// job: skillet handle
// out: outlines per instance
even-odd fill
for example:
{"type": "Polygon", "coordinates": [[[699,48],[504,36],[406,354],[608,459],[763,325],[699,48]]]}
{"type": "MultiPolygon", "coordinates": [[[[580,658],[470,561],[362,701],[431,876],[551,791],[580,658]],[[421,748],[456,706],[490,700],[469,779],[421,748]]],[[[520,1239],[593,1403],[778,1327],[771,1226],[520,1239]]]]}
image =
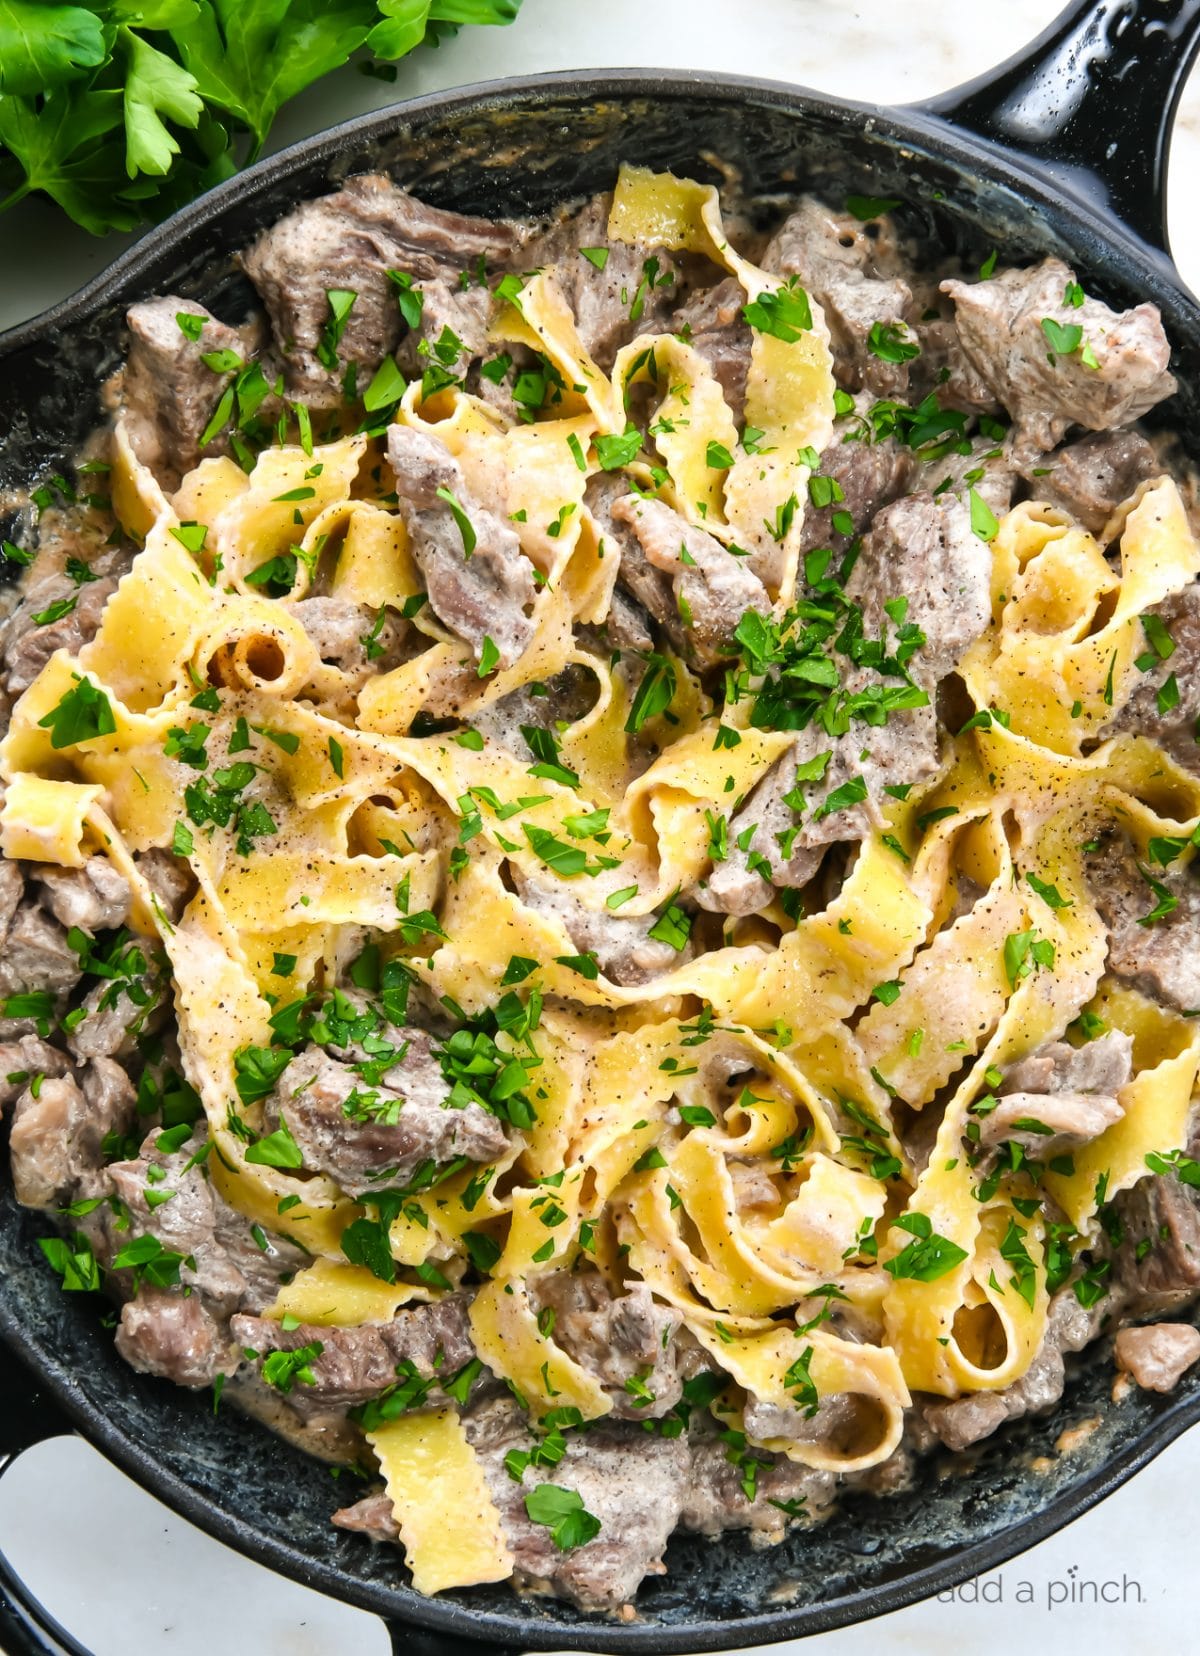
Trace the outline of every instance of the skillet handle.
{"type": "Polygon", "coordinates": [[[994,71],[916,106],[920,110],[1017,154],[1023,164],[1104,217],[1115,218],[1155,253],[1170,258],[1166,219],[1166,182],[1170,142],[1178,101],[1200,44],[1200,0],[1073,0],[1040,36],[994,71]]]}

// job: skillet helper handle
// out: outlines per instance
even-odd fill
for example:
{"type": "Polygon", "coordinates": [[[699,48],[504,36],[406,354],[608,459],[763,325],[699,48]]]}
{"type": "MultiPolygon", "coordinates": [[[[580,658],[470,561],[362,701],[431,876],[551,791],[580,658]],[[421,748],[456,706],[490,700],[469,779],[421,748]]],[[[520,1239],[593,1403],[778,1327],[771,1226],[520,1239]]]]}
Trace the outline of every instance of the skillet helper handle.
{"type": "Polygon", "coordinates": [[[919,105],[920,110],[1019,155],[1027,166],[1107,219],[1115,218],[1152,252],[1170,259],[1166,219],[1166,180],[1171,136],[1179,98],[1200,44],[1200,0],[1073,0],[1039,37],[996,69],[919,105]]]}

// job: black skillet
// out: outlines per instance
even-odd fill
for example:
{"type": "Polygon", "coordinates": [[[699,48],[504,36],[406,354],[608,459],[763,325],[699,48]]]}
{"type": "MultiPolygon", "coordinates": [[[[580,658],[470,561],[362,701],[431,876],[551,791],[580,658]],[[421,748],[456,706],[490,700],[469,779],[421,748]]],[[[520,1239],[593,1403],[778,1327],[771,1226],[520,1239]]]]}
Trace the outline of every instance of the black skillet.
{"type": "MultiPolygon", "coordinates": [[[[1200,458],[1200,309],[1171,264],[1163,221],[1167,147],[1179,92],[1200,40],[1200,0],[1076,0],[1034,44],[992,74],[923,105],[896,110],[839,102],[806,91],[749,80],[647,71],[549,75],[427,97],[353,121],[267,160],[161,225],[79,295],[0,339],[0,488],[58,470],[98,418],[96,387],[119,358],[125,305],[152,292],[179,291],[236,318],[250,300],[229,256],[294,204],[365,168],[382,168],[436,204],[482,214],[537,213],[611,185],[620,159],[713,180],[712,155],[735,167],[748,196],[815,188],[838,202],[848,191],[901,198],[935,236],[979,259],[997,245],[1006,259],[1061,253],[1093,292],[1118,305],[1155,301],[1176,349],[1182,392],[1161,414],[1200,458]]],[[[42,1227],[0,1190],[0,1337],[29,1367],[0,1416],[10,1453],[48,1431],[47,1409],[59,1404],[70,1422],[167,1504],[242,1551],[311,1585],[382,1614],[411,1656],[481,1656],[507,1648],[661,1652],[713,1650],[810,1634],[890,1611],[987,1570],[1052,1533],[1116,1488],[1200,1416],[1200,1377],[1189,1377],[1171,1398],[1139,1393],[1116,1408],[1110,1403],[1111,1357],[1103,1341],[1080,1361],[1061,1407],[1050,1419],[1011,1427],[950,1470],[927,1463],[914,1490],[885,1500],[851,1495],[831,1523],[760,1553],[735,1534],[716,1544],[682,1537],[670,1545],[667,1577],[645,1583],[632,1624],[594,1619],[552,1602],[519,1599],[499,1585],[424,1600],[408,1589],[398,1553],[334,1531],[327,1519],[347,1490],[320,1467],[229,1410],[214,1420],[210,1400],[134,1374],[116,1357],[97,1304],[63,1295],[34,1243],[42,1227]],[[1100,1423],[1070,1455],[1053,1447],[1064,1429],[1096,1417],[1100,1423]]],[[[34,1639],[0,1614],[0,1637],[34,1639]]]]}

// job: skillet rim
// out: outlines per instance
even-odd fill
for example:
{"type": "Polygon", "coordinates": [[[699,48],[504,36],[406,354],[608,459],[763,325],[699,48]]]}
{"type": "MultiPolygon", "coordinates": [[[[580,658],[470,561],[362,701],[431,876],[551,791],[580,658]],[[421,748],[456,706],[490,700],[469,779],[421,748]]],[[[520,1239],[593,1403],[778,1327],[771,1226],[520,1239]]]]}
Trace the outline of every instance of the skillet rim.
{"type": "MultiPolygon", "coordinates": [[[[1094,266],[1109,268],[1159,306],[1175,339],[1200,349],[1200,306],[1168,258],[1115,220],[1098,220],[1095,204],[1071,193],[1010,150],[954,127],[929,107],[870,105],[763,78],[697,71],[631,68],[552,72],[486,81],[395,102],[295,142],[207,192],[152,229],[85,285],[39,315],[0,334],[0,362],[87,318],[116,297],[136,297],[143,273],[178,240],[219,222],[224,212],[363,141],[379,141],[446,116],[638,96],[680,101],[701,94],[720,103],[775,108],[803,117],[807,112],[862,130],[919,166],[927,159],[947,163],[988,191],[1010,191],[1094,266]]],[[[542,1622],[419,1595],[407,1586],[361,1582],[262,1532],[160,1464],[82,1391],[77,1380],[41,1342],[32,1342],[0,1286],[0,1337],[50,1393],[85,1437],[137,1482],[199,1528],[270,1568],[374,1613],[448,1637],[467,1656],[474,1640],[495,1639],[502,1647],[553,1650],[578,1634],[592,1651],[682,1653],[717,1650],[814,1634],[869,1620],[937,1594],[1010,1560],[1096,1506],[1200,1419],[1200,1390],[1177,1396],[1153,1415],[1108,1462],[1030,1516],[929,1566],[824,1603],[757,1613],[743,1619],[652,1625],[597,1620],[542,1622]]]]}

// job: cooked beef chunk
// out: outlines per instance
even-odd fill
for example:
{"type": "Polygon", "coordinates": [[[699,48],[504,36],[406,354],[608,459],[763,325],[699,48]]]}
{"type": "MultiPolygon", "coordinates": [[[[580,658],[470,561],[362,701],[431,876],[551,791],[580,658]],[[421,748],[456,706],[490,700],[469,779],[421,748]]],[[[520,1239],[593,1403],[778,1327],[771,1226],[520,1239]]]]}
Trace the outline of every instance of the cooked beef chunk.
{"type": "Polygon", "coordinates": [[[388,612],[378,632],[374,632],[378,611],[333,596],[301,599],[292,606],[292,613],[315,646],[323,662],[337,668],[356,680],[388,670],[397,664],[408,628],[403,619],[388,612]],[[374,654],[368,658],[366,645],[370,638],[374,654]]]}
{"type": "Polygon", "coordinates": [[[704,669],[728,659],[722,652],[729,645],[735,628],[747,610],[769,611],[770,601],[763,585],[744,560],[736,556],[706,531],[692,526],[665,502],[630,494],[614,502],[611,509],[612,519],[631,528],[651,566],[673,577],[673,606],[683,623],[689,655],[704,669]]]}
{"type": "Polygon", "coordinates": [[[408,531],[412,554],[425,578],[430,605],[443,624],[471,646],[477,661],[481,660],[485,638],[490,638],[499,653],[498,665],[503,669],[514,664],[533,637],[533,624],[524,611],[532,604],[535,589],[531,565],[521,550],[520,541],[505,521],[470,495],[456,460],[436,437],[409,427],[394,424],[388,432],[388,457],[396,479],[399,510],[408,531]],[[450,493],[470,521],[476,541],[468,558],[462,528],[440,490],[450,493]]]}
{"type": "Polygon", "coordinates": [[[886,634],[893,625],[883,606],[897,597],[907,600],[905,623],[918,625],[927,640],[912,658],[910,671],[917,682],[929,688],[955,668],[965,651],[983,632],[991,620],[990,588],[992,557],[988,544],[972,532],[969,511],[957,500],[915,494],[885,507],[876,517],[846,586],[847,597],[862,607],[864,635],[870,638],[886,634]]]}
{"type": "Polygon", "coordinates": [[[177,923],[187,902],[196,890],[196,880],[188,865],[165,849],[151,849],[134,855],[139,872],[151,888],[168,920],[173,923],[177,923]]]}
{"type": "Polygon", "coordinates": [[[858,440],[845,441],[839,436],[821,453],[817,473],[836,482],[843,494],[827,508],[806,507],[800,538],[802,554],[819,547],[830,547],[841,554],[854,537],[867,533],[878,511],[907,492],[916,469],[912,451],[901,447],[890,439],[877,443],[858,440]],[[845,513],[854,525],[850,535],[842,535],[832,522],[834,515],[845,513]]]}
{"type": "Polygon", "coordinates": [[[30,1207],[53,1209],[80,1194],[93,1197],[102,1189],[103,1141],[109,1133],[125,1134],[134,1121],[136,1093],[124,1070],[107,1058],[97,1058],[83,1070],[78,1081],[65,1074],[44,1074],[40,1084],[32,1080],[15,1102],[10,1147],[14,1184],[19,1201],[30,1207]]]}
{"type": "Polygon", "coordinates": [[[429,1037],[422,1031],[407,1028],[394,1036],[403,1054],[378,1086],[367,1087],[355,1070],[312,1045],[290,1062],[266,1107],[268,1119],[285,1121],[311,1170],[325,1172],[352,1196],[378,1187],[384,1173],[388,1183],[404,1183],[421,1163],[430,1160],[442,1164],[461,1156],[480,1162],[495,1158],[507,1147],[503,1124],[474,1102],[460,1109],[449,1107],[450,1089],[432,1052],[429,1037]]]}
{"type": "MultiPolygon", "coordinates": [[[[876,819],[884,785],[916,783],[934,776],[938,767],[937,725],[932,705],[894,712],[880,728],[854,724],[844,736],[830,738],[819,724],[810,725],[762,779],[728,823],[728,852],[693,895],[701,907],[722,913],[745,915],[764,907],[774,896],[773,886],[801,887],[814,877],[827,845],[864,835],[876,819]],[[867,787],[867,800],[817,815],[832,792],[859,777],[867,787]],[[797,768],[826,754],[830,755],[820,781],[796,785],[797,768]],[[802,798],[806,814],[799,817],[788,798],[802,798]],[[762,861],[772,870],[768,880],[762,861]]],[[[855,693],[877,678],[856,670],[846,675],[845,688],[855,693]]]]}
{"type": "Polygon", "coordinates": [[[24,1034],[18,1039],[0,1044],[0,1107],[10,1104],[28,1083],[38,1076],[57,1077],[65,1074],[73,1068],[70,1056],[34,1034],[24,1034]]]}
{"type": "MultiPolygon", "coordinates": [[[[242,1314],[234,1315],[230,1328],[235,1341],[263,1356],[275,1351],[293,1350],[319,1341],[323,1350],[312,1362],[314,1384],[298,1384],[289,1395],[288,1401],[303,1417],[363,1403],[396,1382],[401,1366],[406,1376],[414,1369],[424,1381],[449,1380],[475,1357],[467,1314],[467,1296],[457,1295],[399,1310],[391,1322],[339,1327],[305,1324],[286,1330],[278,1320],[242,1314]]],[[[431,1384],[425,1398],[431,1405],[446,1401],[439,1384],[431,1384]]]]}
{"type": "Polygon", "coordinates": [[[1028,1155],[1044,1162],[1080,1147],[1120,1120],[1125,1112],[1116,1095],[1132,1076],[1132,1037],[1114,1029],[1078,1049],[1060,1041],[1050,1043],[1010,1068],[1001,1085],[999,1105],[980,1119],[979,1143],[986,1148],[1008,1141],[1018,1143],[1028,1155]]]}
{"type": "Polygon", "coordinates": [[[553,1339],[597,1379],[613,1402],[613,1419],[641,1420],[666,1416],[680,1399],[683,1385],[678,1371],[679,1351],[676,1340],[682,1320],[678,1311],[655,1302],[647,1285],[638,1282],[622,1292],[615,1292],[599,1272],[559,1272],[541,1278],[535,1286],[539,1307],[554,1312],[553,1339]]]}
{"type": "Polygon", "coordinates": [[[16,913],[25,891],[25,879],[19,864],[4,858],[0,858],[0,936],[5,935],[16,913]]]}
{"type": "Polygon", "coordinates": [[[441,211],[415,200],[384,177],[370,174],[351,177],[340,192],[304,203],[262,235],[240,260],[263,300],[284,362],[288,392],[316,406],[334,406],[340,401],[342,376],[352,363],[362,387],[400,341],[402,320],[389,270],[427,279],[475,265],[480,258],[493,265],[509,264],[520,244],[516,227],[441,211]],[[355,298],[333,352],[337,365],[328,367],[317,358],[330,321],[329,291],[353,292],[355,298]]]}
{"type": "Polygon", "coordinates": [[[1128,838],[1117,831],[1104,836],[1097,850],[1086,855],[1085,868],[1093,900],[1110,934],[1107,970],[1157,1000],[1186,1012],[1200,1009],[1200,887],[1190,869],[1179,871],[1155,870],[1155,879],[1167,885],[1178,906],[1149,926],[1141,923],[1157,903],[1128,838]]]}
{"type": "Polygon", "coordinates": [[[993,445],[982,450],[976,445],[965,454],[956,451],[924,462],[919,469],[916,486],[920,491],[932,493],[940,499],[951,495],[967,506],[970,500],[969,490],[973,490],[996,517],[1003,517],[1011,508],[1019,479],[1015,466],[1015,457],[1007,445],[993,445]]]}
{"type": "Polygon", "coordinates": [[[670,971],[695,954],[689,939],[681,952],[671,942],[654,939],[649,934],[660,918],[657,914],[624,917],[604,907],[591,908],[567,882],[526,874],[513,865],[512,872],[521,901],[534,911],[559,919],[564,925],[577,953],[593,953],[603,973],[611,982],[624,986],[646,984],[670,971]]]}
{"type": "Polygon", "coordinates": [[[630,601],[662,628],[673,648],[682,654],[687,648],[687,635],[675,600],[670,573],[654,566],[648,559],[640,541],[628,523],[614,516],[614,506],[628,495],[628,480],[620,473],[601,473],[589,479],[585,492],[585,505],[596,522],[606,553],[615,546],[619,559],[618,591],[624,590],[630,601]]]}
{"type": "Polygon", "coordinates": [[[1003,1390],[967,1395],[956,1400],[925,1402],[921,1413],[948,1449],[959,1451],[985,1438],[1006,1421],[1049,1410],[1060,1400],[1065,1386],[1064,1354],[1077,1352],[1095,1338],[1109,1309],[1105,1301],[1087,1309],[1081,1306],[1071,1287],[1062,1289],[1051,1298],[1043,1345],[1024,1376],[1003,1390]]]}
{"type": "Polygon", "coordinates": [[[134,1369],[161,1377],[191,1389],[211,1385],[219,1374],[232,1374],[240,1364],[240,1353],[198,1295],[145,1286],[122,1307],[115,1337],[117,1351],[134,1369]]]}
{"type": "Polygon", "coordinates": [[[201,459],[201,438],[237,367],[252,354],[257,343],[253,328],[244,332],[221,323],[202,304],[171,295],[134,304],[127,313],[130,341],[122,389],[124,412],[136,456],[170,488],[201,459]],[[176,318],[181,314],[202,320],[197,339],[184,332],[176,318]],[[231,363],[229,369],[211,365],[202,359],[215,355],[231,363]]]}
{"type": "Polygon", "coordinates": [[[969,414],[999,414],[1001,410],[992,387],[979,371],[964,349],[952,314],[940,314],[936,317],[926,317],[924,311],[941,307],[949,311],[947,300],[935,291],[929,294],[921,283],[921,292],[914,291],[914,302],[908,315],[916,317],[911,326],[920,346],[920,355],[910,363],[909,399],[914,405],[933,391],[941,408],[969,414]]]}
{"type": "Polygon", "coordinates": [[[712,287],[692,294],[670,319],[670,330],[683,336],[707,363],[721,387],[733,417],[740,427],[744,419],[747,385],[751,356],[752,337],[749,325],[741,318],[747,295],[735,277],[728,277],[712,287]]]}
{"type": "Polygon", "coordinates": [[[129,1221],[128,1229],[112,1233],[114,1252],[138,1236],[153,1235],[164,1248],[186,1257],[180,1271],[181,1283],[202,1293],[211,1312],[227,1314],[240,1304],[246,1287],[242,1274],[216,1237],[215,1198],[202,1164],[190,1165],[199,1146],[195,1139],[168,1154],[156,1149],[157,1130],[146,1138],[136,1159],[110,1164],[109,1171],[113,1192],[124,1202],[129,1221]]]}
{"type": "MultiPolygon", "coordinates": [[[[1115,1250],[1114,1273],[1119,1292],[1127,1296],[1131,1315],[1146,1317],[1161,1315],[1192,1300],[1200,1289],[1200,1192],[1172,1172],[1148,1176],[1116,1197],[1115,1205],[1123,1240],[1115,1250]]],[[[1200,1156],[1200,1141],[1194,1136],[1188,1147],[1189,1158],[1200,1156]]]]}
{"type": "Polygon", "coordinates": [[[556,226],[528,247],[525,256],[529,268],[557,265],[554,276],[573,313],[580,340],[599,367],[609,373],[619,349],[642,333],[661,333],[668,325],[669,313],[680,300],[680,266],[670,252],[659,246],[608,241],[607,227],[612,197],[600,196],[572,218],[556,226]],[[609,249],[603,269],[599,269],[579,251],[605,246],[609,249]],[[649,260],[657,260],[657,269],[648,269],[649,260]]]}
{"type": "Polygon", "coordinates": [[[35,866],[32,873],[42,884],[45,903],[55,917],[67,928],[78,927],[90,935],[122,926],[129,916],[130,890],[128,882],[106,856],[92,856],[80,869],[62,868],[49,865],[35,866]]]}
{"type": "MultiPolygon", "coordinates": [[[[1157,742],[1182,768],[1200,774],[1200,747],[1196,735],[1197,718],[1200,714],[1200,584],[1194,582],[1146,611],[1160,619],[1175,647],[1165,660],[1157,659],[1147,672],[1139,675],[1132,693],[1115,718],[1100,732],[1104,736],[1123,734],[1142,735],[1157,742]],[[1178,703],[1164,710],[1159,708],[1159,693],[1169,677],[1173,677],[1178,691],[1178,703]]],[[[1147,645],[1143,654],[1156,657],[1157,652],[1147,645]]]]}
{"type": "Polygon", "coordinates": [[[122,984],[102,979],[88,991],[80,1005],[85,1017],[68,1032],[67,1041],[71,1052],[79,1058],[127,1058],[135,1051],[138,1040],[151,1022],[160,1022],[162,1012],[162,985],[156,973],[152,980],[157,993],[146,1005],[138,1006],[127,998],[122,984]]]}
{"type": "Polygon", "coordinates": [[[266,1231],[225,1202],[219,1192],[213,1189],[215,1227],[213,1236],[245,1280],[239,1303],[240,1310],[257,1314],[275,1301],[282,1281],[304,1268],[311,1258],[309,1254],[280,1235],[266,1231]]]}
{"type": "MultiPolygon", "coordinates": [[[[413,291],[421,297],[421,322],[405,336],[396,355],[407,376],[419,379],[432,367],[470,384],[472,390],[496,404],[515,417],[516,408],[507,392],[501,393],[496,383],[471,372],[489,350],[488,329],[495,303],[487,286],[472,286],[464,290],[457,282],[438,277],[415,283],[413,291]]],[[[499,354],[501,347],[496,345],[490,354],[499,354]]]]}
{"type": "Polygon", "coordinates": [[[988,280],[970,283],[948,279],[941,288],[955,300],[957,325],[963,348],[1014,420],[1020,442],[1042,452],[1055,447],[1073,424],[1100,432],[1134,421],[1177,389],[1168,368],[1170,351],[1157,308],[1147,303],[1120,314],[1091,297],[1076,308],[1065,297],[1075,275],[1062,261],[1050,257],[1032,268],[1003,270],[988,280]],[[1074,340],[1069,351],[1058,347],[1074,340]],[[1096,365],[1084,359],[1086,349],[1096,365]]]}
{"type": "Polygon", "coordinates": [[[363,1497],[349,1506],[333,1512],[331,1521],[337,1527],[352,1533],[363,1534],[373,1541],[383,1543],[399,1541],[399,1529],[395,1519],[392,1501],[384,1489],[363,1497]]]}
{"type": "Polygon", "coordinates": [[[839,384],[852,391],[865,387],[879,397],[904,397],[908,382],[908,363],[887,361],[871,349],[872,332],[877,326],[902,329],[912,296],[908,283],[897,273],[894,244],[886,221],[876,221],[884,233],[869,237],[863,224],[848,214],[839,214],[811,197],[804,197],[796,211],[780,227],[764,252],[761,265],[770,272],[799,277],[801,284],[821,305],[829,326],[839,384]]]}
{"type": "Polygon", "coordinates": [[[613,590],[609,611],[603,622],[585,632],[580,628],[581,635],[588,648],[598,648],[602,653],[617,652],[650,652],[655,646],[649,618],[640,604],[617,586],[613,590]]]}
{"type": "Polygon", "coordinates": [[[79,957],[67,944],[65,928],[49,916],[34,902],[26,901],[20,905],[9,927],[0,959],[0,993],[11,994],[21,991],[45,990],[55,992],[72,988],[81,975],[79,957]]]}
{"type": "Polygon", "coordinates": [[[471,713],[471,724],[485,737],[494,740],[520,758],[532,753],[522,727],[533,727],[557,733],[561,725],[575,723],[586,715],[597,702],[598,689],[596,676],[584,666],[572,663],[548,680],[522,686],[471,713]]]}
{"type": "Polygon", "coordinates": [[[586,1610],[614,1610],[631,1599],[647,1573],[662,1574],[661,1555],[680,1514],[687,1487],[689,1456],[686,1440],[647,1434],[628,1424],[599,1422],[583,1433],[567,1433],[566,1454],[549,1473],[529,1466],[518,1482],[508,1475],[503,1458],[512,1449],[529,1451],[534,1445],[524,1416],[510,1399],[503,1397],[480,1403],[464,1417],[467,1434],[480,1459],[514,1559],[516,1583],[541,1591],[550,1591],[586,1610]],[[596,1538],[566,1553],[555,1546],[550,1529],[529,1519],[524,1497],[542,1481],[578,1491],[586,1510],[601,1522],[596,1538]]]}
{"type": "Polygon", "coordinates": [[[834,1499],[835,1481],[834,1474],[762,1452],[751,1455],[756,1465],[753,1499],[746,1495],[747,1474],[719,1437],[693,1430],[690,1436],[691,1458],[690,1476],[679,1521],[682,1528],[714,1537],[729,1529],[748,1529],[755,1535],[778,1539],[786,1526],[786,1515],[772,1502],[803,1504],[805,1518],[810,1521],[822,1518],[834,1499]]]}
{"type": "MultiPolygon", "coordinates": [[[[23,693],[36,679],[52,656],[61,648],[74,655],[93,638],[98,630],[105,605],[117,586],[116,579],[104,578],[85,583],[77,589],[73,582],[64,578],[53,591],[53,601],[65,600],[79,590],[74,607],[59,619],[40,625],[33,624],[33,614],[25,614],[25,604],[15,613],[5,632],[3,651],[3,684],[9,695],[14,698],[23,693]]],[[[41,604],[33,606],[42,614],[41,604]]]]}
{"type": "Polygon", "coordinates": [[[1116,509],[1133,496],[1140,484],[1162,474],[1163,468],[1150,444],[1135,432],[1120,430],[1091,435],[1026,464],[1023,471],[1034,497],[1062,509],[1093,535],[1100,535],[1116,509]]]}
{"type": "Polygon", "coordinates": [[[1138,1387],[1164,1393],[1172,1391],[1186,1371],[1200,1359],[1200,1331],[1190,1324],[1160,1323],[1152,1326],[1127,1328],[1118,1331],[1115,1342],[1115,1355],[1118,1368],[1131,1375],[1138,1387]]]}

